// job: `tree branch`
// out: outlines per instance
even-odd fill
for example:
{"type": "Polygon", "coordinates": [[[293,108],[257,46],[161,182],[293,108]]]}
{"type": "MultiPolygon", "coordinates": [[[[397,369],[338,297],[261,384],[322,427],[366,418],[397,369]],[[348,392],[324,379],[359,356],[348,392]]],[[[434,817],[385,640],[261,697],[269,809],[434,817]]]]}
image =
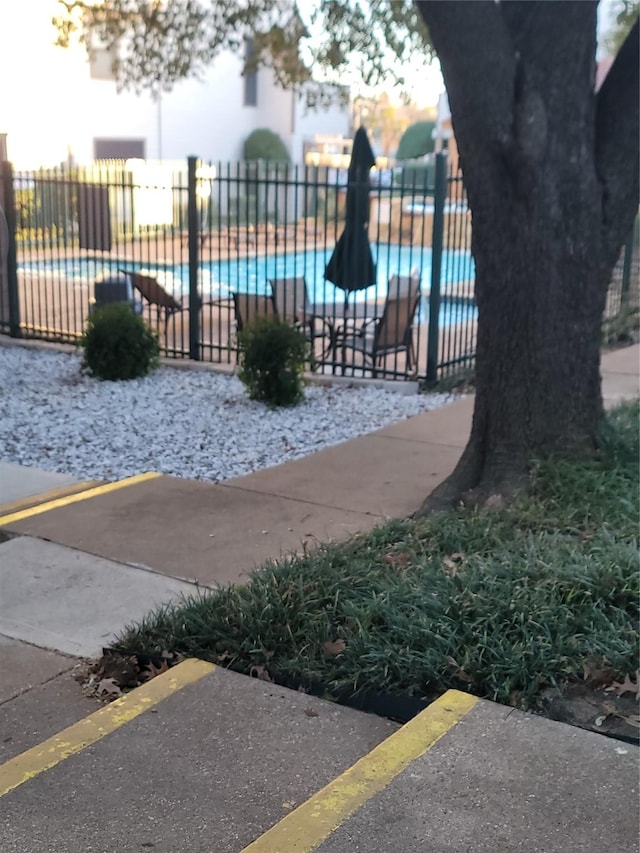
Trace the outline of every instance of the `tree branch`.
{"type": "Polygon", "coordinates": [[[606,254],[605,263],[613,265],[628,234],[629,228],[638,207],[640,191],[639,148],[640,125],[639,110],[640,85],[639,62],[639,27],[637,19],[614,62],[597,96],[596,121],[596,168],[602,192],[603,228],[603,242],[606,254]]]}

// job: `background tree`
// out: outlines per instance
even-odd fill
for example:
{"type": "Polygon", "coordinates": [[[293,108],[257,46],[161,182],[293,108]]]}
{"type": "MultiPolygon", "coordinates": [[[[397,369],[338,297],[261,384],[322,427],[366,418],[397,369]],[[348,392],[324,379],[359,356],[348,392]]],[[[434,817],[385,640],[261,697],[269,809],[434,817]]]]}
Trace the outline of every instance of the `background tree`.
{"type": "Polygon", "coordinates": [[[455,472],[422,507],[449,505],[462,499],[500,501],[525,482],[529,461],[536,454],[586,455],[594,451],[602,409],[599,368],[602,314],[611,273],[638,210],[639,68],[637,20],[626,38],[599,92],[594,92],[597,0],[416,0],[318,0],[308,29],[323,36],[301,52],[291,50],[303,38],[290,2],[283,0],[188,0],[153,4],[137,0],[109,0],[97,7],[71,1],[57,23],[64,42],[78,25],[120,49],[119,79],[137,86],[158,86],[197,72],[223,47],[234,47],[247,28],[262,34],[260,62],[272,62],[282,81],[294,86],[301,69],[276,61],[280,54],[306,56],[305,70],[360,68],[367,84],[389,78],[390,70],[421,51],[426,60],[427,29],[442,66],[472,218],[478,313],[475,407],[471,437],[455,472]]]}
{"type": "Polygon", "coordinates": [[[437,122],[430,120],[416,122],[407,128],[401,138],[398,147],[396,155],[396,159],[400,161],[424,157],[426,155],[433,152],[435,147],[435,141],[433,137],[433,132],[437,122]]]}

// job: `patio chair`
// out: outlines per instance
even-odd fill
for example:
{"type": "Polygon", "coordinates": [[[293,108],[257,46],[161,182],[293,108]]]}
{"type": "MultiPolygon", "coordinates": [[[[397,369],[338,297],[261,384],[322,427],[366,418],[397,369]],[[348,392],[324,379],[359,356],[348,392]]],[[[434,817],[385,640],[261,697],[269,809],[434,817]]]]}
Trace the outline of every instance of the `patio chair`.
{"type": "Polygon", "coordinates": [[[279,318],[291,324],[305,332],[313,342],[315,335],[315,323],[316,317],[309,302],[306,281],[303,275],[298,277],[269,279],[276,311],[279,318]]]}
{"type": "Polygon", "coordinates": [[[156,308],[159,325],[164,314],[164,329],[165,339],[167,336],[168,324],[171,318],[184,310],[187,306],[165,290],[155,278],[146,274],[120,269],[121,274],[128,276],[133,286],[148,304],[156,308]]]}
{"type": "Polygon", "coordinates": [[[387,295],[381,316],[365,319],[358,327],[352,320],[334,332],[334,355],[342,348],[344,362],[344,350],[349,349],[362,353],[365,365],[371,364],[373,376],[377,376],[378,368],[389,355],[405,352],[406,356],[406,375],[413,375],[417,368],[417,358],[413,338],[413,326],[415,314],[420,301],[420,274],[413,272],[408,276],[391,275],[387,295]]]}
{"type": "Polygon", "coordinates": [[[259,317],[273,318],[277,317],[277,314],[272,296],[261,295],[239,292],[233,293],[237,332],[241,331],[259,317]]]}

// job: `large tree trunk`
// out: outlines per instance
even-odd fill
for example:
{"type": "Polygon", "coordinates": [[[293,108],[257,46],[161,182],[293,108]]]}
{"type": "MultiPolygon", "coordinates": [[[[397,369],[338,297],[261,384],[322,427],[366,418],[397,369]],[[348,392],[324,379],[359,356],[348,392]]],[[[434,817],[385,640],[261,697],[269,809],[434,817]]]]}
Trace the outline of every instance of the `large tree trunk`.
{"type": "Polygon", "coordinates": [[[508,498],[525,482],[532,455],[583,455],[593,451],[602,408],[599,368],[602,313],[612,269],[637,209],[638,184],[637,29],[630,48],[626,44],[598,98],[594,94],[595,2],[450,2],[427,0],[418,4],[441,60],[472,217],[478,315],[475,410],[470,440],[453,475],[422,504],[421,513],[469,499],[475,503],[508,498]]]}

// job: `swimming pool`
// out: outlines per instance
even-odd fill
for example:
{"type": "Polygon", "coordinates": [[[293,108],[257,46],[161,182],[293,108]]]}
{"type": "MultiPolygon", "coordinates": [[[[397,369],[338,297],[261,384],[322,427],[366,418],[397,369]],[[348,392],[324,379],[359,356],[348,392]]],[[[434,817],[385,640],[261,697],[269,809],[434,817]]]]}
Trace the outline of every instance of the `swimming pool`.
{"type": "MultiPolygon", "coordinates": [[[[305,276],[311,300],[315,303],[344,304],[344,292],[324,279],[324,270],[334,248],[318,249],[226,260],[203,260],[199,268],[199,290],[203,298],[226,297],[237,291],[261,294],[269,293],[269,278],[305,276]]],[[[85,285],[105,276],[117,274],[119,268],[131,268],[154,275],[166,290],[179,297],[188,293],[189,270],[187,264],[169,265],[141,265],[126,259],[109,257],[73,257],[52,259],[38,259],[21,263],[19,269],[26,272],[46,274],[85,285]]],[[[414,269],[420,270],[423,293],[430,289],[432,255],[431,250],[391,244],[372,244],[372,251],[377,270],[377,281],[373,286],[350,295],[350,301],[367,301],[382,300],[386,295],[389,277],[394,274],[407,275],[414,269]]],[[[472,282],[476,274],[470,252],[443,249],[441,264],[441,285],[443,296],[456,297],[451,287],[459,283],[472,282]]],[[[458,309],[454,322],[473,316],[475,309],[474,305],[444,300],[441,309],[445,314],[451,304],[458,309]]],[[[473,287],[469,285],[463,289],[467,297],[472,297],[473,287]]],[[[423,304],[422,319],[428,311],[428,306],[423,304]]]]}

